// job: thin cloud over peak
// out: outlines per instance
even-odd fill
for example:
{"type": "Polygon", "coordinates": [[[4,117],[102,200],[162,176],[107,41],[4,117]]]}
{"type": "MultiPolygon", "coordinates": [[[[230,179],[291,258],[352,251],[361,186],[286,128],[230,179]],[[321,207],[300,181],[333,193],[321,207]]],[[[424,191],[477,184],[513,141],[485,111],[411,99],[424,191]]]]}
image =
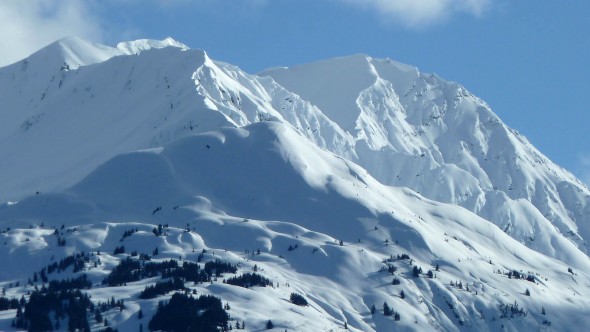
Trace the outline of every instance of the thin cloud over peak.
{"type": "Polygon", "coordinates": [[[68,0],[56,0],[52,1],[36,0],[9,0],[0,2],[0,51],[0,67],[17,61],[36,51],[41,47],[66,36],[76,35],[98,41],[102,39],[102,33],[98,19],[93,16],[87,6],[82,1],[68,0]]]}
{"type": "Polygon", "coordinates": [[[431,26],[447,19],[452,15],[460,13],[476,16],[481,16],[490,6],[490,0],[361,0],[336,0],[352,5],[375,11],[387,22],[391,22],[412,28],[421,28],[431,26]]]}

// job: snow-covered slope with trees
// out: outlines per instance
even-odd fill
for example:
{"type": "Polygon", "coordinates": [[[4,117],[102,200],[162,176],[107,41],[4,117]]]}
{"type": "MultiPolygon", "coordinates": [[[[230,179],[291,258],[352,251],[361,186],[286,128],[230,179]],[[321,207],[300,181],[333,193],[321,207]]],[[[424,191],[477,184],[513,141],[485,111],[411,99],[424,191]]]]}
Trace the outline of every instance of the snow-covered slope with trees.
{"type": "MultiPolygon", "coordinates": [[[[521,135],[504,125],[486,104],[459,85],[399,63],[357,55],[251,75],[171,39],[125,42],[114,48],[71,38],[52,44],[20,62],[0,69],[0,183],[0,229],[2,233],[0,284],[7,298],[17,297],[45,283],[37,278],[43,266],[82,251],[89,255],[81,267],[50,274],[49,281],[86,275],[93,285],[86,292],[94,301],[125,300],[125,308],[104,310],[110,324],[125,332],[145,328],[157,309],[158,300],[169,299],[172,292],[153,299],[140,299],[140,291],[166,277],[147,278],[111,287],[101,284],[113,269],[134,252],[152,256],[152,260],[211,261],[218,259],[237,265],[237,273],[224,273],[205,283],[183,284],[198,294],[213,294],[229,305],[232,326],[244,321],[247,329],[260,330],[271,320],[278,330],[314,331],[348,329],[365,331],[412,330],[520,330],[527,327],[577,330],[572,322],[587,323],[590,267],[586,242],[589,236],[590,193],[579,180],[547,159],[521,135]],[[252,271],[270,279],[273,287],[243,288],[221,282],[252,271]],[[304,294],[309,306],[297,306],[289,300],[290,293],[304,294]],[[393,309],[392,316],[383,316],[383,302],[393,309]],[[139,309],[146,317],[138,320],[139,309]]],[[[10,330],[17,309],[0,310],[0,330],[10,330]]],[[[90,312],[87,319],[93,330],[105,324],[90,312]]],[[[68,324],[67,318],[55,318],[54,323],[68,324]]]]}

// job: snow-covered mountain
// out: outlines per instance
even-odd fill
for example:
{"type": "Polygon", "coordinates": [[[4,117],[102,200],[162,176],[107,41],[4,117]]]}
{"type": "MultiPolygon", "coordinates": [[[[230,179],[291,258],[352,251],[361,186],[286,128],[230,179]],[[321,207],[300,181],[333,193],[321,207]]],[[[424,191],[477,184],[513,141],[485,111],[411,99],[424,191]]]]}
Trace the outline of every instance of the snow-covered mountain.
{"type": "MultiPolygon", "coordinates": [[[[485,103],[458,84],[387,59],[357,55],[286,68],[274,68],[254,76],[168,38],[163,41],[140,40],[109,47],[71,38],[57,42],[14,64],[0,69],[0,202],[1,256],[5,258],[0,280],[8,296],[18,297],[42,283],[27,280],[49,263],[81,251],[92,253],[81,271],[49,275],[51,280],[86,274],[94,286],[87,291],[97,302],[117,297],[126,301],[125,309],[106,311],[104,317],[120,330],[136,330],[154,315],[159,300],[170,298],[170,293],[152,300],[138,298],[139,291],[160,279],[144,279],[113,288],[100,283],[132,251],[149,254],[158,247],[158,257],[195,261],[206,249],[206,260],[220,259],[240,266],[237,275],[254,270],[272,281],[275,287],[242,288],[220,282],[232,275],[227,273],[210,283],[185,285],[200,294],[213,294],[231,305],[230,316],[257,331],[271,318],[277,330],[317,331],[347,328],[354,330],[519,330],[529,327],[572,331],[588,320],[590,273],[587,240],[590,236],[590,190],[575,177],[546,158],[521,135],[506,126],[485,103]],[[306,296],[310,306],[300,307],[288,302],[292,291],[306,296]],[[398,321],[381,313],[384,301],[401,315],[398,321]],[[136,318],[140,307],[146,314],[145,322],[136,318]],[[165,232],[151,232],[158,225],[168,225],[165,232]],[[113,251],[123,244],[128,254],[113,251]]],[[[0,329],[9,329],[17,310],[0,311],[0,329]]],[[[92,329],[100,329],[97,321],[90,320],[92,329]]]]}

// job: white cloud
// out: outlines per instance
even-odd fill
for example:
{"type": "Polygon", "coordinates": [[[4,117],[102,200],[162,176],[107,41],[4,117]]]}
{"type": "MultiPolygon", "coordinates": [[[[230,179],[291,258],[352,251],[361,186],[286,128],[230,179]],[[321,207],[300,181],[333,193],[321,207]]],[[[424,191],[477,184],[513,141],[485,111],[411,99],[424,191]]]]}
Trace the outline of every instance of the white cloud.
{"type": "Polygon", "coordinates": [[[461,13],[477,16],[481,15],[486,11],[492,0],[338,0],[367,9],[374,10],[387,22],[398,24],[413,28],[421,28],[431,26],[447,19],[454,14],[461,13]]]}
{"type": "Polygon", "coordinates": [[[17,61],[29,55],[44,46],[63,37],[75,35],[95,41],[102,41],[102,34],[99,20],[90,11],[85,1],[73,0],[0,0],[0,67],[17,61]]]}

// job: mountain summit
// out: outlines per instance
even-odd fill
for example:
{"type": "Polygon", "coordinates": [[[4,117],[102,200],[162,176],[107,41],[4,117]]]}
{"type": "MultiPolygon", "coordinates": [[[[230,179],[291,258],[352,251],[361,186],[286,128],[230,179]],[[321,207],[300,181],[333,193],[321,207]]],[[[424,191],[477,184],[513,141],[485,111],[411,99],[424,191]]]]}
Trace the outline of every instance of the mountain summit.
{"type": "MultiPolygon", "coordinates": [[[[237,265],[237,275],[255,272],[265,276],[274,287],[235,287],[232,272],[221,272],[207,283],[184,284],[192,291],[221,297],[233,309],[224,309],[237,321],[259,330],[270,318],[276,327],[307,331],[329,330],[346,325],[351,331],[503,329],[519,330],[531,326],[570,328],[572,317],[584,322],[590,305],[588,242],[590,235],[590,191],[580,180],[548,159],[516,131],[506,126],[486,103],[460,85],[393,60],[354,55],[286,68],[272,68],[254,76],[169,38],[162,41],[142,40],[120,43],[114,48],[70,37],[50,45],[19,62],[0,69],[0,155],[5,156],[0,164],[0,228],[6,244],[0,250],[6,260],[0,283],[9,284],[8,295],[20,297],[38,282],[18,282],[40,273],[47,261],[64,259],[79,251],[93,253],[78,269],[63,268],[68,278],[84,275],[93,286],[86,292],[97,300],[120,296],[128,304],[118,312],[104,312],[119,330],[137,330],[133,315],[140,309],[156,319],[157,303],[137,296],[143,288],[168,279],[165,273],[125,281],[120,295],[109,287],[117,267],[140,254],[151,255],[154,263],[166,259],[205,262],[225,261],[237,265]],[[310,306],[294,306],[291,293],[304,295],[310,306]],[[19,265],[22,260],[30,261],[26,269],[19,265]]],[[[0,316],[0,329],[8,329],[13,316],[0,316]]],[[[101,322],[89,319],[94,330],[101,322]]],[[[63,279],[61,274],[52,274],[51,280],[63,279]]],[[[166,291],[158,299],[171,299],[166,291]]]]}

